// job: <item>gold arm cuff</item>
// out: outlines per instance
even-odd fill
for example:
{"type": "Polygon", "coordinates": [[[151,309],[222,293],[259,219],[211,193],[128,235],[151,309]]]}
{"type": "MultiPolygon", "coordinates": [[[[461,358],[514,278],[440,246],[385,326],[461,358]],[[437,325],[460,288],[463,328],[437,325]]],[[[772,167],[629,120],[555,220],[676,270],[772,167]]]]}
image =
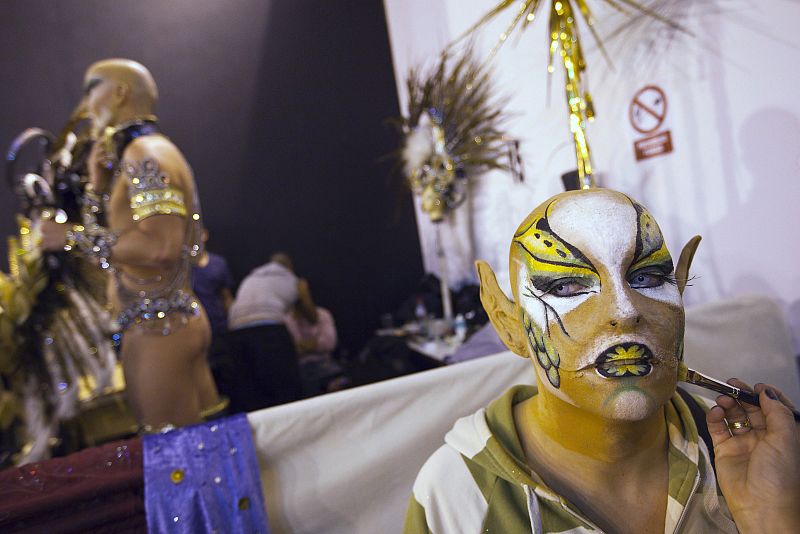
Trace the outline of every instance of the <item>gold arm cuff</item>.
{"type": "Polygon", "coordinates": [[[183,192],[174,188],[165,188],[138,192],[133,195],[130,200],[130,207],[132,211],[132,217],[134,221],[139,221],[155,215],[166,214],[176,215],[185,217],[187,213],[183,192]]]}

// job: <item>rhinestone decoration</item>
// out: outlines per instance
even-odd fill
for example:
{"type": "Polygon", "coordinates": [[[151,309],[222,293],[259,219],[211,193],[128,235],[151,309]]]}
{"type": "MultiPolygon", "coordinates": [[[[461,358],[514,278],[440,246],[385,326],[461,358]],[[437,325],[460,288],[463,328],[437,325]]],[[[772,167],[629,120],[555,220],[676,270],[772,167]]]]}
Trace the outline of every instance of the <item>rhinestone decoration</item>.
{"type": "Polygon", "coordinates": [[[179,289],[168,298],[146,299],[134,303],[120,312],[117,320],[120,326],[120,328],[124,330],[135,324],[163,319],[169,313],[176,312],[188,316],[199,315],[199,308],[193,296],[185,291],[179,289]]]}

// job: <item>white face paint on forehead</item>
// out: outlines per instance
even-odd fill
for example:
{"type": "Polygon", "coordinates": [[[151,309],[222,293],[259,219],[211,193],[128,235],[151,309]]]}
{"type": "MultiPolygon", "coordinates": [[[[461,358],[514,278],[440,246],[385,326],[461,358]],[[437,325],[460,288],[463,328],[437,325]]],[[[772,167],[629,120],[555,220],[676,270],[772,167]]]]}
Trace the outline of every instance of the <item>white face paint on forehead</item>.
{"type": "Polygon", "coordinates": [[[553,232],[591,258],[595,265],[601,264],[613,271],[622,268],[624,262],[630,263],[635,247],[637,228],[637,214],[630,200],[618,193],[607,192],[603,191],[585,195],[578,195],[565,198],[556,204],[548,218],[553,232]]]}
{"type": "MultiPolygon", "coordinates": [[[[574,246],[591,259],[599,269],[601,265],[610,273],[618,273],[624,276],[632,261],[636,245],[639,215],[632,202],[628,197],[614,191],[597,191],[593,194],[568,197],[560,201],[554,206],[549,218],[550,226],[555,233],[574,246]]],[[[676,286],[671,284],[664,284],[654,288],[638,288],[639,292],[651,298],[674,305],[682,306],[682,298],[676,286]]],[[[624,299],[620,299],[620,307],[628,304],[624,299]]],[[[612,280],[605,280],[606,286],[612,280]]]]}
{"type": "MultiPolygon", "coordinates": [[[[637,214],[631,202],[627,197],[615,192],[594,190],[587,194],[578,194],[560,199],[553,206],[548,216],[549,226],[555,234],[591,259],[596,268],[602,266],[610,272],[624,272],[629,265],[635,249],[637,226],[637,214]]],[[[551,295],[541,295],[542,299],[561,317],[573,310],[595,293],[588,292],[583,294],[570,297],[559,297],[551,295]]],[[[517,274],[521,285],[518,293],[521,297],[521,302],[533,320],[546,331],[545,316],[541,307],[535,304],[523,289],[528,280],[522,263],[517,274]]],[[[609,280],[606,284],[606,289],[612,290],[614,284],[609,280]]],[[[625,299],[620,299],[619,305],[624,307],[628,305],[625,299]]],[[[600,291],[600,280],[592,290],[600,291]]]]}

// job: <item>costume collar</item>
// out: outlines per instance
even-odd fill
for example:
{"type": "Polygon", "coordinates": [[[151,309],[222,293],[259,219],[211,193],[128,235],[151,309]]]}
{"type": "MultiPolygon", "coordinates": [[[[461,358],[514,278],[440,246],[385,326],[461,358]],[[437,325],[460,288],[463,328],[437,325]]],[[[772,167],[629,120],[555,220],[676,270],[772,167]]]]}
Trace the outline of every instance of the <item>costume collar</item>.
{"type": "Polygon", "coordinates": [[[114,131],[112,138],[117,157],[121,158],[124,151],[128,144],[138,137],[154,134],[160,132],[157,117],[153,115],[149,115],[124,122],[113,127],[114,131]]]}
{"type": "MultiPolygon", "coordinates": [[[[575,507],[563,497],[548,487],[535,472],[530,471],[524,460],[524,454],[513,419],[513,406],[537,394],[537,387],[520,385],[513,387],[486,408],[459,420],[445,438],[446,442],[464,456],[495,475],[517,485],[528,486],[537,497],[543,507],[540,513],[554,515],[576,521],[588,528],[592,523],[575,507]]],[[[701,444],[691,412],[679,394],[675,393],[664,408],[669,440],[668,460],[669,468],[668,508],[665,520],[665,532],[674,532],[679,526],[683,512],[701,480],[700,471],[702,462],[706,477],[714,477],[706,454],[700,454],[701,444]]]]}

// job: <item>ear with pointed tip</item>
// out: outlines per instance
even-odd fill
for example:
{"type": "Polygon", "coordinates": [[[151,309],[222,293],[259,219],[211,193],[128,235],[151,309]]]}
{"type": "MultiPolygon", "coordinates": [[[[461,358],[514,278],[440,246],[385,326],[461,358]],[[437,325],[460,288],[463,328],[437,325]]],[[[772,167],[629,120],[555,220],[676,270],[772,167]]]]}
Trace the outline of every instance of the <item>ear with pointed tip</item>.
{"type": "Polygon", "coordinates": [[[675,275],[680,293],[682,295],[689,279],[689,270],[694,256],[702,236],[696,235],[688,241],[686,245],[682,249],[675,272],[675,275]]]}
{"type": "Polygon", "coordinates": [[[526,339],[515,304],[508,298],[498,285],[495,274],[487,263],[479,260],[475,263],[480,282],[480,296],[481,302],[492,324],[500,338],[509,350],[523,357],[527,357],[527,350],[526,339]]]}

